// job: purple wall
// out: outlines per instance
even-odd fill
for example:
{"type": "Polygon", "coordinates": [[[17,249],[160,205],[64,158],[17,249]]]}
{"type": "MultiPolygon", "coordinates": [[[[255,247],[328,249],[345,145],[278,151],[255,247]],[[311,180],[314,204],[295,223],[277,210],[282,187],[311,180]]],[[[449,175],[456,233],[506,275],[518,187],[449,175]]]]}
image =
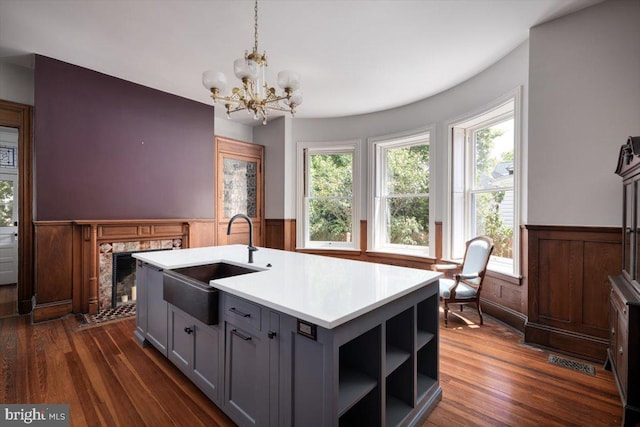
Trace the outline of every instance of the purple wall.
{"type": "Polygon", "coordinates": [[[213,190],[214,120],[213,107],[49,58],[37,55],[35,61],[34,145],[35,149],[34,181],[35,193],[34,217],[38,220],[202,218],[213,218],[213,190]]]}

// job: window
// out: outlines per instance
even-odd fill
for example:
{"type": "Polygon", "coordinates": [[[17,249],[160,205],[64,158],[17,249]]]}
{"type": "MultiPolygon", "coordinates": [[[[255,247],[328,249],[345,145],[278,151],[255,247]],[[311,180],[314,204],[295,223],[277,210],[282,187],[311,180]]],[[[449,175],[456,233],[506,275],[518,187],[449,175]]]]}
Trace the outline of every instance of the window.
{"type": "Polygon", "coordinates": [[[316,143],[299,143],[299,165],[302,164],[304,179],[299,193],[303,195],[300,212],[303,219],[298,241],[304,242],[304,248],[333,249],[356,249],[359,242],[359,223],[357,218],[358,196],[358,158],[356,141],[337,145],[316,143]]]}
{"type": "Polygon", "coordinates": [[[370,211],[371,235],[371,250],[406,253],[427,256],[429,251],[430,227],[430,158],[429,131],[423,131],[417,134],[374,141],[371,162],[371,169],[374,175],[371,179],[374,197],[370,211]]]}
{"type": "Polygon", "coordinates": [[[455,259],[463,258],[466,241],[478,235],[487,235],[494,240],[494,249],[489,265],[490,269],[512,274],[517,274],[518,223],[517,219],[519,196],[516,191],[518,174],[516,152],[516,100],[514,96],[506,102],[486,112],[452,127],[453,151],[451,241],[451,257],[455,259]]]}

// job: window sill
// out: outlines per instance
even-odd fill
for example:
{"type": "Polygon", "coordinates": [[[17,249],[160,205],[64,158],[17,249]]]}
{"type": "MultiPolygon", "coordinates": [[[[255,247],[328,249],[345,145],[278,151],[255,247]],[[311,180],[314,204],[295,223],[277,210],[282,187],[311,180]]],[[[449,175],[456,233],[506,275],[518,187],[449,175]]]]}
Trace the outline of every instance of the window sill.
{"type": "Polygon", "coordinates": [[[313,254],[324,254],[338,255],[357,256],[361,255],[362,251],[358,249],[339,247],[328,247],[324,248],[296,248],[295,251],[297,252],[313,254]]]}
{"type": "Polygon", "coordinates": [[[430,256],[427,254],[421,254],[417,252],[413,251],[412,252],[406,251],[405,252],[399,251],[386,251],[378,249],[376,250],[370,250],[366,251],[367,255],[373,257],[381,257],[399,259],[407,259],[424,260],[435,261],[435,258],[430,256]]]}
{"type": "Polygon", "coordinates": [[[514,275],[514,274],[488,268],[486,273],[487,277],[495,278],[509,283],[514,285],[521,286],[523,277],[519,275],[514,275]]]}

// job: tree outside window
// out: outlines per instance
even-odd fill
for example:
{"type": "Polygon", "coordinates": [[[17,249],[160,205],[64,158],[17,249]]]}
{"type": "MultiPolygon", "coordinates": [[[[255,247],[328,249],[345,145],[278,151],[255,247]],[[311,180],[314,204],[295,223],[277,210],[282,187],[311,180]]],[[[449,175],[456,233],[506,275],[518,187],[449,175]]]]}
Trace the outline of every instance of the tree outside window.
{"type": "Polygon", "coordinates": [[[429,130],[414,134],[374,141],[370,167],[374,170],[373,182],[374,198],[371,209],[373,226],[372,231],[372,244],[371,249],[389,252],[412,253],[419,255],[428,255],[430,236],[430,159],[429,130]]]}
{"type": "Polygon", "coordinates": [[[473,235],[486,235],[492,238],[494,242],[494,257],[513,259],[514,205],[514,171],[513,117],[500,123],[473,132],[475,166],[473,183],[469,193],[471,213],[471,226],[473,235]]]}
{"type": "Polygon", "coordinates": [[[309,240],[316,242],[352,242],[353,192],[353,153],[318,153],[309,155],[309,182],[307,203],[308,207],[309,229],[309,240]]]}
{"type": "Polygon", "coordinates": [[[382,199],[384,207],[384,220],[386,231],[385,243],[393,245],[428,246],[429,242],[429,166],[430,156],[428,143],[410,146],[389,148],[384,150],[384,158],[386,165],[386,171],[382,199]]]}

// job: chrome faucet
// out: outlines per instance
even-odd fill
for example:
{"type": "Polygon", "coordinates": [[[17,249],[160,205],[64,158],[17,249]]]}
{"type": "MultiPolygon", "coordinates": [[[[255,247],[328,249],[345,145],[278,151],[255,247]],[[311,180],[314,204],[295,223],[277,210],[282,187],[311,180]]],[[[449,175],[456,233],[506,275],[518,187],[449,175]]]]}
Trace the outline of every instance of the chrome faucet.
{"type": "Polygon", "coordinates": [[[247,215],[243,214],[235,214],[229,221],[226,235],[230,235],[232,223],[238,218],[242,218],[246,220],[249,226],[249,236],[248,257],[248,263],[253,263],[253,252],[258,251],[258,249],[253,244],[253,225],[251,219],[247,215]]]}

